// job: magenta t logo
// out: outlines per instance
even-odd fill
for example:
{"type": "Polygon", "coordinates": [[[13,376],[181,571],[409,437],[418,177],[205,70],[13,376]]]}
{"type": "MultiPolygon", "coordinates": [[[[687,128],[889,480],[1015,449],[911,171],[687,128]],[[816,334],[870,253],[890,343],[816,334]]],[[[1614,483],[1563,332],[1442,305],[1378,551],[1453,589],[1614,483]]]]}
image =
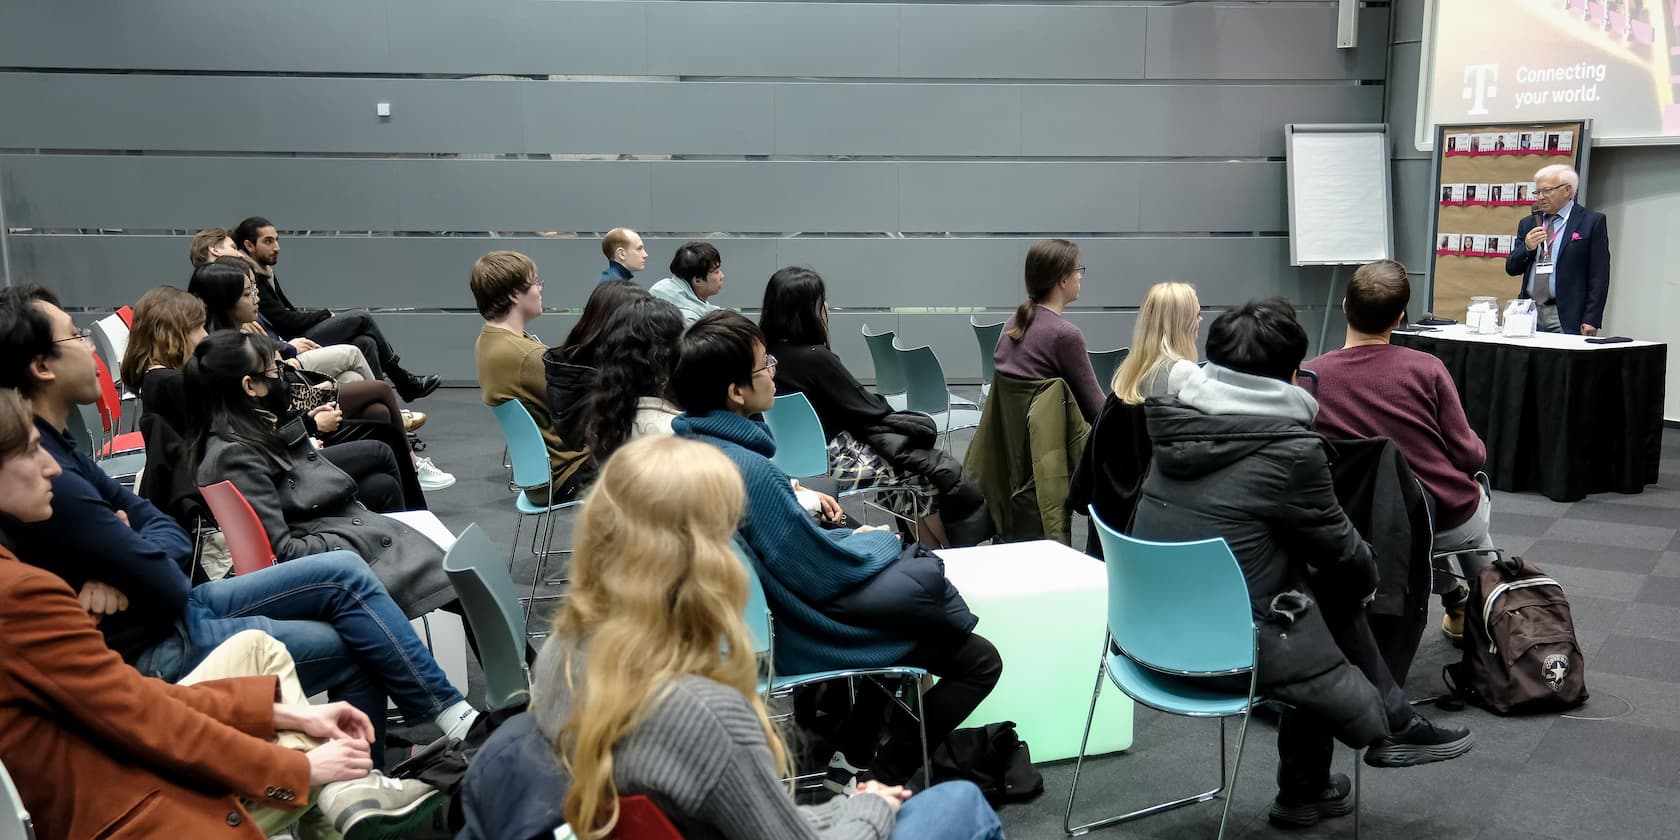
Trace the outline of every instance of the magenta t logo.
{"type": "Polygon", "coordinates": [[[1497,95],[1497,83],[1499,72],[1499,64],[1477,64],[1465,66],[1463,97],[1471,102],[1468,115],[1475,116],[1489,114],[1485,101],[1497,95]]]}

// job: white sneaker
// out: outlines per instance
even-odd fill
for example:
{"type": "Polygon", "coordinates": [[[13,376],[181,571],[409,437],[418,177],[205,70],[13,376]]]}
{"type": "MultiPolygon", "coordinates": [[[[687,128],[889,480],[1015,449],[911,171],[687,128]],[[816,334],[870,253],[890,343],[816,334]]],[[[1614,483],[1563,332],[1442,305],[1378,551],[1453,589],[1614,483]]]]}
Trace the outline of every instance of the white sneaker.
{"type": "Polygon", "coordinates": [[[439,469],[429,457],[415,457],[415,466],[419,482],[423,490],[429,491],[445,489],[452,486],[457,482],[455,476],[439,469]]]}
{"type": "Polygon", "coordinates": [[[836,751],[830,761],[822,785],[832,792],[848,796],[855,795],[862,770],[848,762],[843,752],[836,751]]]}

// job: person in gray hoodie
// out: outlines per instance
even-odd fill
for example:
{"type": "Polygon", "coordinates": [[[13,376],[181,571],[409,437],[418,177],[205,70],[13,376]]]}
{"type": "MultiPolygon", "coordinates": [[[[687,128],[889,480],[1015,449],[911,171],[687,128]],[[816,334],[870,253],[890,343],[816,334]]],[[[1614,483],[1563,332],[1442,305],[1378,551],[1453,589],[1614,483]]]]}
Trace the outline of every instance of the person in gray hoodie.
{"type": "MultiPolygon", "coordinates": [[[[1455,758],[1469,751],[1474,741],[1468,730],[1437,725],[1414,713],[1381,657],[1363,611],[1377,587],[1377,569],[1372,552],[1339,505],[1333,489],[1326,446],[1313,429],[1318,403],[1293,381],[1310,342],[1287,300],[1254,301],[1221,314],[1209,331],[1203,375],[1185,384],[1175,400],[1150,400],[1144,409],[1152,446],[1151,465],[1141,490],[1131,535],[1145,540],[1182,541],[1220,537],[1228,543],[1244,573],[1260,638],[1257,678],[1262,695],[1290,704],[1278,725],[1279,791],[1269,813],[1273,824],[1300,828],[1353,810],[1348,776],[1329,773],[1334,739],[1365,749],[1365,763],[1379,767],[1402,767],[1455,758]],[[1291,621],[1289,647],[1269,644],[1283,615],[1291,621]]],[[[1237,690],[1248,691],[1246,675],[1237,690]]]]}

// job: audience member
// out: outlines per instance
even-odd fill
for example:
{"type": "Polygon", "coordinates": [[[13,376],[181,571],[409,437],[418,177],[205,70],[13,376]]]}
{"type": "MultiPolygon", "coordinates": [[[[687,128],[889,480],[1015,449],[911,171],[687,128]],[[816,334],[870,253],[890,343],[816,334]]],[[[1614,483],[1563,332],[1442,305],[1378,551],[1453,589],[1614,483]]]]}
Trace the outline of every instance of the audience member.
{"type": "Polygon", "coordinates": [[[583,447],[581,438],[564,439],[558,430],[548,397],[543,359],[549,348],[525,330],[530,323],[542,314],[542,284],[535,262],[520,252],[496,250],[478,259],[469,273],[469,285],[476,307],[485,321],[473,351],[482,400],[491,407],[513,400],[519,401],[531,415],[543,437],[547,449],[551,472],[551,486],[526,491],[535,504],[546,505],[551,497],[556,501],[574,498],[594,473],[587,449],[583,447]]]}
{"type": "MultiPolygon", "coordinates": [[[[1070,483],[1069,508],[1082,512],[1091,511],[1106,524],[1125,533],[1129,528],[1140,484],[1149,464],[1151,445],[1143,413],[1145,400],[1175,398],[1184,385],[1201,373],[1196,361],[1198,332],[1202,319],[1198,297],[1189,284],[1171,282],[1155,284],[1146,294],[1136,322],[1130,351],[1116,372],[1109,395],[1086,443],[1085,451],[1070,483]]],[[[1102,557],[1094,523],[1089,525],[1086,552],[1102,557]]]]}
{"type": "Polygon", "coordinates": [[[233,483],[260,518],[278,560],[285,561],[342,547],[354,551],[364,559],[410,618],[454,603],[453,590],[441,567],[443,551],[424,535],[402,523],[368,509],[390,509],[402,492],[394,480],[377,490],[382,497],[365,506],[356,481],[319,453],[298,419],[276,429],[270,396],[279,390],[276,366],[263,338],[226,330],[211,335],[199,344],[184,371],[184,389],[189,406],[186,442],[189,462],[197,465],[200,486],[225,480],[233,483]]]}
{"type": "Polygon", "coordinates": [[[671,422],[681,412],[669,398],[680,336],[684,328],[683,316],[672,304],[650,298],[628,301],[611,316],[603,334],[596,382],[587,399],[584,415],[584,432],[591,456],[602,464],[623,444],[644,436],[672,434],[671,422]]]}
{"type": "Polygon", "coordinates": [[[200,231],[191,238],[189,246],[189,260],[194,269],[225,256],[243,255],[233,241],[232,232],[224,228],[211,228],[200,231]]]}
{"type": "Polygon", "coordinates": [[[105,836],[260,837],[290,821],[264,812],[295,811],[317,802],[328,822],[345,837],[397,836],[386,832],[418,831],[438,816],[444,798],[420,782],[388,780],[372,771],[369,742],[374,730],[367,715],[343,702],[311,707],[292,673],[291,658],[260,633],[249,631],[235,635],[205,659],[188,687],[142,677],[106,646],[87,601],[51,573],[21,563],[10,551],[9,531],[18,523],[36,523],[54,516],[52,486],[61,468],[41,443],[24,401],[11,389],[0,389],[0,554],[0,760],[12,767],[12,778],[42,840],[105,836]],[[241,661],[261,658],[270,664],[260,670],[241,661]]]}
{"type": "MultiPolygon", "coordinates": [[[[366,372],[366,362],[359,348],[346,344],[318,347],[287,358],[287,344],[274,339],[278,358],[288,366],[277,367],[288,395],[285,411],[276,411],[279,426],[300,412],[310,433],[333,445],[373,439],[390,448],[408,509],[424,508],[424,490],[443,490],[454,485],[455,477],[436,466],[432,459],[414,453],[407,434],[425,423],[426,415],[401,409],[391,386],[384,381],[355,371],[366,372]],[[315,378],[296,372],[301,369],[321,375],[315,378]]],[[[233,329],[261,336],[270,336],[257,309],[257,286],[249,257],[221,257],[195,271],[188,290],[205,301],[209,331],[233,329]]],[[[335,455],[334,460],[343,468],[346,463],[335,455]]]]}
{"type": "MultiPolygon", "coordinates": [[[[938,428],[922,414],[895,411],[884,399],[860,383],[829,346],[826,286],[818,272],[802,267],[784,267],[771,276],[766,289],[760,321],[772,357],[777,394],[802,393],[807,397],[822,424],[827,446],[829,472],[843,492],[863,488],[898,487],[881,493],[881,501],[899,516],[918,524],[920,541],[938,546],[952,544],[942,513],[953,513],[952,523],[972,518],[989,524],[979,490],[963,473],[961,464],[937,445],[938,428]],[[943,511],[944,501],[953,501],[955,510],[943,511]]],[[[978,540],[964,538],[961,545],[978,540]]]]}
{"type": "MultiPolygon", "coordinates": [[[[1259,635],[1258,686],[1268,696],[1291,704],[1278,725],[1279,791],[1269,813],[1273,823],[1296,827],[1352,812],[1351,785],[1345,774],[1330,774],[1333,737],[1365,750],[1364,762],[1377,767],[1407,766],[1455,758],[1472,748],[1468,730],[1435,725],[1413,711],[1380,656],[1363,611],[1377,585],[1374,556],[1337,502],[1324,446],[1311,427],[1318,407],[1311,396],[1292,384],[1309,340],[1286,303],[1254,302],[1223,313],[1210,328],[1204,376],[1186,383],[1175,400],[1145,406],[1154,456],[1137,505],[1132,533],[1142,539],[1175,541],[1222,537],[1235,555],[1246,578],[1259,635]]],[[[1251,684],[1246,675],[1237,681],[1245,692],[1251,684]]]]}
{"type": "Polygon", "coordinates": [[[178,523],[110,478],[60,431],[63,419],[93,381],[92,352],[63,311],[40,297],[45,291],[21,287],[0,294],[0,384],[30,398],[41,445],[60,466],[52,479],[54,514],[24,523],[6,523],[19,557],[64,579],[97,617],[110,646],[145,674],[176,680],[214,647],[243,629],[261,629],[282,640],[306,663],[304,679],[311,692],[327,690],[382,719],[387,687],[407,714],[421,721],[466,707],[362,560],[347,552],[304,558],[277,568],[191,588],[192,541],[178,523]]]}
{"type": "Polygon", "coordinates": [[[789,773],[789,752],[766,714],[751,637],[743,619],[749,578],[729,542],[743,511],[744,488],[733,464],[712,448],[681,440],[651,439],[631,442],[609,460],[578,521],[570,591],[534,670],[531,714],[516,718],[493,734],[470,768],[463,796],[466,824],[463,839],[545,836],[563,821],[578,838],[609,838],[620,820],[620,794],[650,794],[685,837],[776,838],[1002,838],[996,815],[967,781],[939,784],[920,794],[872,781],[822,805],[798,808],[779,778],[789,773]]]}
{"type": "Polygon", "coordinates": [[[682,315],[684,326],[690,325],[704,315],[719,308],[708,301],[721,291],[725,275],[721,266],[721,257],[717,249],[708,242],[692,241],[683,244],[676,252],[670,265],[672,275],[655,283],[649,290],[653,296],[678,308],[682,315]]]}
{"type": "MultiPolygon", "coordinates": [[[[1478,477],[1487,457],[1484,445],[1469,425],[1455,384],[1442,362],[1430,354],[1390,344],[1391,330],[1404,323],[1411,290],[1405,267],[1396,261],[1382,260],[1360,267],[1350,281],[1342,307],[1347,320],[1345,347],[1320,356],[1305,365],[1317,375],[1318,430],[1332,439],[1383,437],[1392,439],[1433,501],[1435,553],[1494,548],[1490,533],[1491,496],[1478,477]]],[[[1468,588],[1446,575],[1436,575],[1445,608],[1442,631],[1455,642],[1462,639],[1468,588]]],[[[1474,576],[1489,563],[1485,555],[1466,554],[1458,556],[1466,576],[1474,576]]]]}
{"type": "MultiPolygon", "coordinates": [[[[920,610],[916,601],[939,600],[906,585],[908,578],[882,572],[919,556],[900,561],[900,541],[885,527],[828,530],[815,523],[799,505],[788,477],[771,462],[776,446],[765,424],[749,418],[770,408],[775,398],[775,361],[766,355],[763,332],[746,317],[728,310],[708,314],[684,333],[675,379],[676,400],[685,412],[672,423],[676,434],[716,445],[734,462],[746,485],[747,501],[739,533],[751,551],[777,623],[776,669],[789,673],[902,664],[921,666],[942,678],[925,696],[924,721],[929,744],[938,744],[985,698],[997,681],[1002,665],[994,646],[972,631],[976,619],[959,603],[942,602],[920,610]]],[[[907,780],[920,762],[920,741],[915,727],[905,716],[894,717],[891,737],[876,753],[881,692],[861,691],[851,722],[830,765],[830,783],[841,790],[854,785],[859,767],[870,767],[877,779],[893,784],[907,780]]],[[[945,596],[961,601],[947,584],[945,596]]]]}
{"type": "Polygon", "coordinates": [[[196,268],[190,278],[187,290],[202,300],[206,309],[207,331],[234,329],[266,336],[273,341],[277,353],[296,367],[322,374],[342,383],[376,380],[362,351],[353,344],[340,344],[323,347],[305,338],[284,341],[277,336],[258,308],[258,289],[255,277],[255,263],[241,253],[216,258],[196,268]]]}
{"type": "Polygon", "coordinates": [[[1084,270],[1077,245],[1064,239],[1045,239],[1033,244],[1025,260],[1025,282],[1028,298],[1008,321],[994,351],[995,370],[999,374],[1025,380],[1064,379],[1073,392],[1086,422],[1094,421],[1105,399],[1092,367],[1082,332],[1062,315],[1066,306],[1079,298],[1084,270]]]}
{"type": "Polygon", "coordinates": [[[615,280],[631,281],[635,273],[645,267],[648,256],[641,237],[634,231],[627,228],[613,228],[601,240],[602,251],[608,262],[598,281],[604,283],[615,280]]]}
{"type": "Polygon", "coordinates": [[[418,376],[403,368],[398,357],[369,312],[360,308],[335,314],[326,309],[300,309],[294,306],[281,289],[275,271],[280,251],[279,236],[273,224],[261,217],[250,217],[240,222],[233,234],[234,243],[255,262],[259,291],[259,308],[271,327],[284,339],[307,338],[321,345],[352,344],[361,350],[375,378],[388,377],[404,401],[412,402],[431,394],[442,382],[437,375],[418,376]]]}
{"type": "MultiPolygon", "coordinates": [[[[561,345],[548,349],[543,356],[548,405],[555,429],[561,440],[582,442],[586,439],[584,417],[589,398],[594,389],[600,355],[598,351],[614,313],[624,305],[632,301],[649,299],[649,292],[628,281],[612,280],[597,285],[586,302],[578,320],[561,345]]],[[[590,456],[579,479],[580,486],[592,482],[597,468],[598,461],[590,456]]]]}

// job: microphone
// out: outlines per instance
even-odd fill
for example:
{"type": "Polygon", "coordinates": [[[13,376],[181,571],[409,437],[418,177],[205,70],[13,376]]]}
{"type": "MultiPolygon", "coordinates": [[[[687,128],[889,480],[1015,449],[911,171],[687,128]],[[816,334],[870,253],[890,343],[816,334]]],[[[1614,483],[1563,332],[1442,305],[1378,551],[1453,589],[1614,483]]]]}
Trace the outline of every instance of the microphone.
{"type": "MultiPolygon", "coordinates": [[[[1544,230],[1545,218],[1545,213],[1538,201],[1532,206],[1532,214],[1534,221],[1534,227],[1544,230]]],[[[1542,240],[1539,247],[1535,250],[1540,257],[1543,260],[1545,256],[1545,250],[1548,244],[1547,240],[1542,240]]]]}

